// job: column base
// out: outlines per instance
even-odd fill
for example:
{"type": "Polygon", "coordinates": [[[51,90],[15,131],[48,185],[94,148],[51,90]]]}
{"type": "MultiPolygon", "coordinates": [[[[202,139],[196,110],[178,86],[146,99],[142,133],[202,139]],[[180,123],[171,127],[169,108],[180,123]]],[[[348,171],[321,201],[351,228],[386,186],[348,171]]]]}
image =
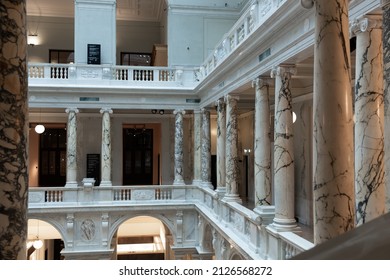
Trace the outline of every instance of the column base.
{"type": "Polygon", "coordinates": [[[182,185],[180,186],[184,185],[185,185],[185,184],[184,180],[175,180],[173,183],[173,185],[182,185]]]}
{"type": "Polygon", "coordinates": [[[295,219],[286,219],[274,218],[273,220],[272,227],[279,232],[300,232],[301,230],[297,223],[295,219]]]}
{"type": "Polygon", "coordinates": [[[216,190],[216,192],[219,198],[223,198],[225,196],[226,192],[226,187],[218,187],[216,190]]]}
{"type": "Polygon", "coordinates": [[[202,181],[198,179],[194,179],[192,182],[192,184],[197,186],[201,186],[202,181]]]}
{"type": "Polygon", "coordinates": [[[266,206],[264,205],[262,206],[256,206],[253,210],[255,213],[259,215],[261,219],[261,223],[265,225],[270,225],[274,221],[275,215],[275,206],[273,205],[266,206]]]}
{"type": "Polygon", "coordinates": [[[208,188],[212,190],[214,189],[214,188],[211,182],[208,182],[202,181],[200,185],[202,185],[200,186],[204,188],[208,188]]]}
{"type": "Polygon", "coordinates": [[[112,186],[112,182],[110,181],[101,181],[99,186],[112,186]]]}
{"type": "Polygon", "coordinates": [[[225,195],[222,200],[222,201],[227,202],[235,202],[241,204],[242,202],[241,197],[240,199],[239,195],[225,194],[225,195]]]}
{"type": "Polygon", "coordinates": [[[78,187],[78,183],[75,181],[68,181],[70,182],[66,182],[65,187],[78,187]]]}

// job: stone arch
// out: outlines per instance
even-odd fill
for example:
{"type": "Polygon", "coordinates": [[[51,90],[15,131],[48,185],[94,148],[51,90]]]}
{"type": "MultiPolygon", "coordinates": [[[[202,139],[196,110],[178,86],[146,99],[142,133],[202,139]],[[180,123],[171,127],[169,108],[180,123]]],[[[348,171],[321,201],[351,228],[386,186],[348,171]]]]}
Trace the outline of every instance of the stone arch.
{"type": "Polygon", "coordinates": [[[68,241],[67,243],[68,240],[65,227],[61,222],[60,220],[49,217],[44,217],[32,215],[31,214],[28,218],[28,220],[32,220],[33,219],[42,221],[47,223],[54,227],[60,235],[62,240],[63,240],[65,248],[66,248],[68,241]]]}
{"type": "Polygon", "coordinates": [[[176,234],[173,219],[169,219],[165,216],[160,214],[155,214],[147,213],[149,214],[133,213],[135,214],[123,215],[121,216],[110,226],[108,238],[108,244],[110,244],[115,234],[118,230],[121,224],[130,219],[135,218],[141,216],[145,216],[154,218],[160,221],[170,232],[173,238],[175,244],[176,242],[176,234]]]}
{"type": "Polygon", "coordinates": [[[236,250],[232,250],[231,254],[230,255],[229,260],[246,260],[242,257],[243,256],[236,251],[236,250]]]}

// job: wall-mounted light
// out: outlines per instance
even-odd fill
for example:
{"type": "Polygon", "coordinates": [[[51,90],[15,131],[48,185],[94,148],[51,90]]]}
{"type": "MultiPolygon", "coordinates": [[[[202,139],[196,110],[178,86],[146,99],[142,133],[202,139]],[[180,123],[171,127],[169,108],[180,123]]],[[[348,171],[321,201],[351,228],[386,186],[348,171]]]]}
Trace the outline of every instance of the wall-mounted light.
{"type": "Polygon", "coordinates": [[[250,154],[251,153],[251,149],[244,149],[244,154],[250,154]]]}
{"type": "Polygon", "coordinates": [[[28,41],[28,45],[33,46],[38,45],[39,43],[39,41],[38,34],[29,34],[27,40],[28,41]]]}
{"type": "Polygon", "coordinates": [[[163,110],[159,110],[159,114],[162,115],[163,115],[165,111],[163,110]]]}
{"type": "Polygon", "coordinates": [[[155,109],[153,109],[150,111],[154,114],[158,113],[157,112],[157,110],[155,109]]]}

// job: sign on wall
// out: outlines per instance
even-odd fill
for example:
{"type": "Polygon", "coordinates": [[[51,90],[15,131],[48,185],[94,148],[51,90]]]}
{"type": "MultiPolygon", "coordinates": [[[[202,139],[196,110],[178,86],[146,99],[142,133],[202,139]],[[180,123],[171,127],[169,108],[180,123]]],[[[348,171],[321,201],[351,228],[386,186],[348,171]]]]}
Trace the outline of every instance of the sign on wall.
{"type": "Polygon", "coordinates": [[[88,50],[87,57],[87,63],[90,64],[101,64],[101,45],[99,44],[88,44],[87,52],[88,50]]]}

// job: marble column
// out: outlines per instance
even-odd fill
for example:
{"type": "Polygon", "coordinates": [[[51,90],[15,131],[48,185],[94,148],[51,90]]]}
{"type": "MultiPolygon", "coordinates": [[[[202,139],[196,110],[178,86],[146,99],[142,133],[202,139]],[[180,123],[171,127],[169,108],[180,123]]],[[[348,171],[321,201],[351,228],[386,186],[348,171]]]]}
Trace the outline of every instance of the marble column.
{"type": "Polygon", "coordinates": [[[232,95],[227,95],[225,100],[226,104],[226,193],[224,197],[224,201],[233,201],[241,203],[241,200],[239,196],[238,187],[239,182],[238,181],[239,169],[238,162],[239,164],[238,151],[238,129],[237,112],[237,108],[238,96],[232,95]]]}
{"type": "Polygon", "coordinates": [[[202,114],[202,140],[201,149],[202,153],[201,162],[201,171],[202,185],[203,187],[207,187],[211,189],[213,189],[213,187],[211,183],[211,143],[210,120],[210,111],[204,108],[201,110],[202,114]]]}
{"type": "Polygon", "coordinates": [[[254,151],[254,171],[255,175],[254,179],[255,189],[255,207],[258,208],[262,206],[268,206],[272,204],[271,189],[272,185],[271,170],[271,132],[270,117],[269,92],[269,85],[267,79],[263,78],[257,78],[253,83],[255,90],[255,128],[254,151]]]}
{"type": "MultiPolygon", "coordinates": [[[[384,124],[385,146],[385,174],[390,174],[390,139],[388,139],[390,136],[390,72],[390,0],[382,0],[383,19],[383,33],[382,37],[383,45],[384,79],[384,114],[385,120],[384,124]]],[[[390,179],[385,178],[386,206],[385,211],[390,213],[390,179]]]]}
{"type": "Polygon", "coordinates": [[[102,135],[101,158],[101,181],[100,186],[112,186],[111,176],[112,172],[111,171],[112,160],[111,155],[111,124],[110,115],[114,112],[109,108],[104,108],[99,111],[102,115],[102,135]]]}
{"type": "Polygon", "coordinates": [[[356,35],[357,42],[356,55],[355,98],[355,180],[356,224],[361,225],[385,213],[384,163],[384,111],[383,88],[383,65],[382,42],[382,26],[381,17],[375,16],[368,16],[354,22],[352,30],[356,35]]]}
{"type": "Polygon", "coordinates": [[[194,110],[194,124],[193,122],[194,128],[194,152],[193,179],[193,184],[196,185],[200,185],[201,181],[202,181],[201,176],[201,152],[202,154],[201,143],[202,119],[202,115],[200,110],[194,110]]]}
{"type": "Polygon", "coordinates": [[[217,107],[217,164],[216,162],[217,168],[217,191],[222,197],[226,191],[226,105],[223,99],[219,99],[216,103],[217,107]]]}
{"type": "Polygon", "coordinates": [[[78,187],[77,176],[77,167],[78,169],[77,162],[77,121],[76,114],[80,111],[76,108],[69,108],[65,110],[68,115],[67,130],[67,162],[66,179],[66,183],[65,187],[78,187]]]}
{"type": "Polygon", "coordinates": [[[0,116],[0,217],[0,260],[26,260],[27,218],[28,160],[27,156],[28,144],[28,103],[27,99],[28,85],[28,79],[26,65],[27,46],[26,39],[26,6],[25,1],[13,1],[5,0],[0,2],[0,46],[0,116]]]}
{"type": "Polygon", "coordinates": [[[353,128],[352,98],[349,36],[348,0],[331,1],[327,0],[315,0],[315,29],[313,105],[313,120],[314,124],[313,131],[314,138],[313,145],[313,165],[314,189],[313,193],[314,207],[314,243],[318,244],[333,238],[353,228],[355,223],[354,190],[354,151],[353,128]]]}
{"type": "Polygon", "coordinates": [[[184,110],[176,110],[173,112],[175,116],[175,141],[174,146],[175,144],[174,159],[174,171],[175,169],[174,176],[174,180],[173,184],[176,185],[184,185],[183,168],[183,143],[184,139],[183,138],[183,120],[185,112],[184,110]]]}
{"type": "Polygon", "coordinates": [[[280,66],[273,69],[270,76],[275,79],[275,103],[274,142],[274,189],[275,211],[274,226],[279,229],[284,230],[290,230],[296,228],[295,212],[294,173],[294,160],[293,123],[292,100],[292,94],[290,88],[290,80],[292,75],[295,74],[295,68],[292,66],[280,66]]]}

